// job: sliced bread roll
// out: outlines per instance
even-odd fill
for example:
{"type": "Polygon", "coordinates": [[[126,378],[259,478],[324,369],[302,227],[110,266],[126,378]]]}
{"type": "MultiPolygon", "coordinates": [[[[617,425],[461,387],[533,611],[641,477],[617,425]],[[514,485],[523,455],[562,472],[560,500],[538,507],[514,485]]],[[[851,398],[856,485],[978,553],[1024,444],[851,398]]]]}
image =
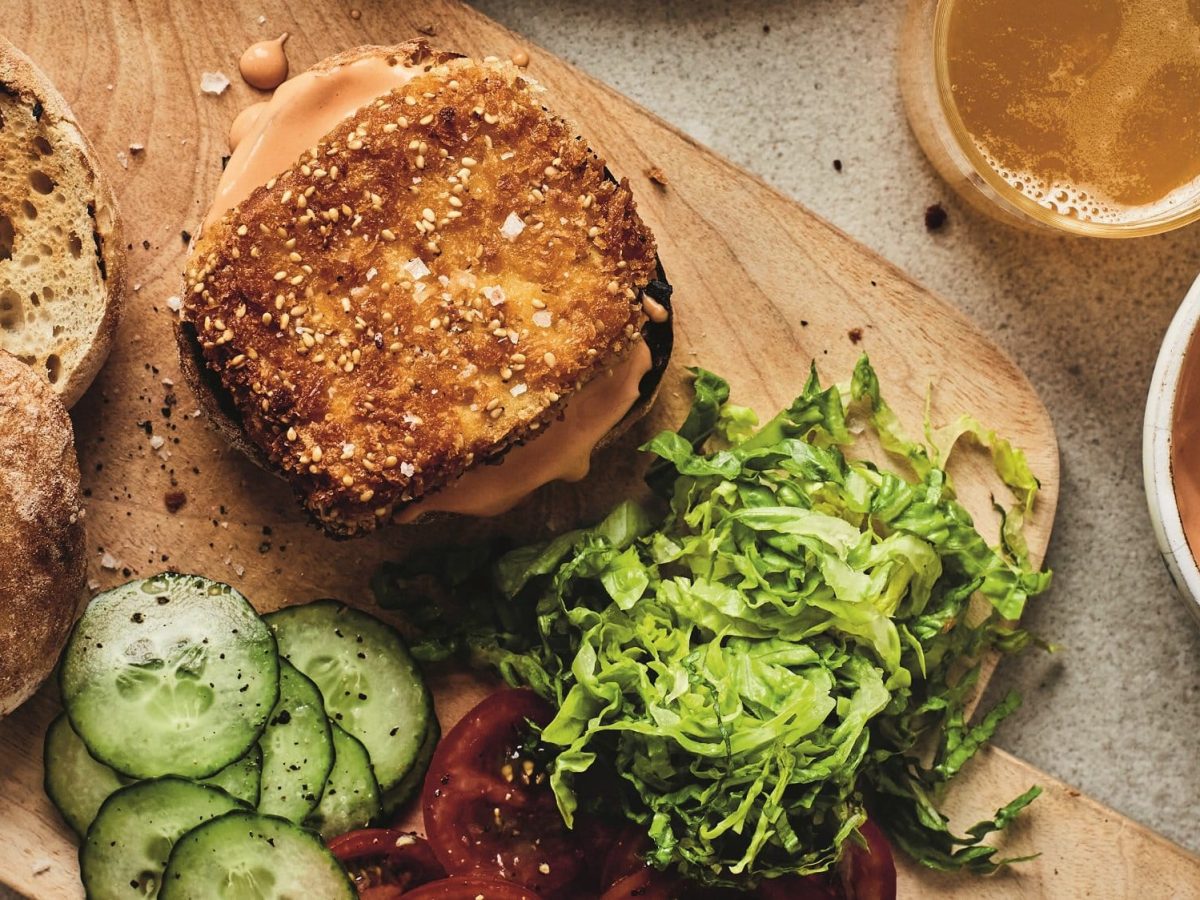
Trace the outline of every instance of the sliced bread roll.
{"type": "Polygon", "coordinates": [[[125,269],[114,191],[101,172],[93,150],[61,95],[31,61],[0,37],[0,349],[6,350],[44,376],[68,407],[78,400],[100,369],[111,347],[121,312],[125,269]]]}

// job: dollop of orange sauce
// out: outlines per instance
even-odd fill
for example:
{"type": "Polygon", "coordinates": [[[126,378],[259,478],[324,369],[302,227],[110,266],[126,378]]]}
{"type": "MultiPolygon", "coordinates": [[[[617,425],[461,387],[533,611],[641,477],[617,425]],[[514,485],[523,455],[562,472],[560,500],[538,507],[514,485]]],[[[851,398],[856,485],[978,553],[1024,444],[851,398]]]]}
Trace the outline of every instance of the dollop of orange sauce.
{"type": "Polygon", "coordinates": [[[289,68],[283,45],[290,36],[285,32],[275,39],[257,42],[245,50],[239,61],[239,70],[242,77],[250,86],[262,90],[274,90],[287,79],[289,68]]]}

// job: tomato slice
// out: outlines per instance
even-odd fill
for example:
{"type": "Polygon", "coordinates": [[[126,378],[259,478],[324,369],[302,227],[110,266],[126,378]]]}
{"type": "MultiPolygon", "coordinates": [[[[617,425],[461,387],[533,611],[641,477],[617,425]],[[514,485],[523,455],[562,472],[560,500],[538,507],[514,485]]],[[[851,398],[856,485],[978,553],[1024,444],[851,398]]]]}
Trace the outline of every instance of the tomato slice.
{"type": "Polygon", "coordinates": [[[360,829],[340,836],[329,842],[329,849],[347,870],[362,900],[391,900],[409,889],[447,877],[446,873],[423,838],[407,832],[389,829],[360,829]]]}
{"type": "Polygon", "coordinates": [[[677,878],[643,864],[638,870],[619,879],[602,894],[600,900],[657,900],[679,900],[684,896],[683,891],[684,884],[677,878]]]}
{"type": "Polygon", "coordinates": [[[843,891],[848,900],[895,900],[897,891],[895,863],[889,842],[881,830],[872,822],[868,821],[859,828],[867,843],[866,849],[854,843],[850,845],[839,864],[838,873],[841,878],[843,891]]]}
{"type": "Polygon", "coordinates": [[[538,895],[527,888],[509,881],[474,875],[452,877],[426,884],[404,895],[405,900],[539,900],[538,895]]]}
{"type": "Polygon", "coordinates": [[[529,722],[544,726],[553,716],[553,709],[530,690],[503,690],[484,699],[443,738],[432,759],[422,794],[424,821],[431,848],[447,872],[454,875],[472,873],[496,877],[532,888],[546,898],[559,896],[583,871],[586,849],[564,824],[548,782],[545,759],[532,738],[529,722]]]}
{"type": "Polygon", "coordinates": [[[766,880],[761,882],[754,895],[762,900],[844,900],[844,895],[840,886],[826,874],[803,876],[792,875],[766,880]]]}

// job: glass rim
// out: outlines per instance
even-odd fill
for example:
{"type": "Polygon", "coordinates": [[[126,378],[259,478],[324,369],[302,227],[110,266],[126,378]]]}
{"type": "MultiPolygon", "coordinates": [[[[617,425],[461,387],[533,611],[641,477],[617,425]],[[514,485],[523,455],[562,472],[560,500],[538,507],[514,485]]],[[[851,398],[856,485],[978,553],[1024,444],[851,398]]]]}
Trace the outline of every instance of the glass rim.
{"type": "Polygon", "coordinates": [[[936,0],[932,51],[938,100],[958,150],[964,154],[976,174],[998,195],[992,202],[1000,200],[1036,222],[1064,232],[1082,236],[1117,238],[1146,236],[1164,233],[1200,220],[1200,190],[1184,204],[1136,221],[1114,223],[1090,221],[1062,214],[1042,205],[1032,198],[1014,189],[987,161],[975,145],[954,101],[949,71],[948,50],[949,19],[957,0],[936,0]]]}

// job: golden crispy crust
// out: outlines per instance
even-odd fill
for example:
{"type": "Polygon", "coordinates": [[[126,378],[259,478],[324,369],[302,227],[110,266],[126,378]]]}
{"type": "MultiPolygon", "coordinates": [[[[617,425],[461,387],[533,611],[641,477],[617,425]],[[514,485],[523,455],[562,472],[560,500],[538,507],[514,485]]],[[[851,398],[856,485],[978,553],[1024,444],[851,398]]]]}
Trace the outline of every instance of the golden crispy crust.
{"type": "Polygon", "coordinates": [[[566,396],[639,337],[643,317],[639,291],[655,274],[654,240],[638,217],[628,186],[606,180],[603,163],[569,127],[543,110],[536,87],[511,66],[440,56],[415,80],[361,109],[283,174],[259,189],[199,239],[190,260],[183,318],[195,328],[205,358],[238,409],[245,434],[295,485],[311,511],[331,530],[347,534],[369,529],[404,504],[448,482],[473,463],[496,455],[555,415],[566,396]]]}
{"type": "Polygon", "coordinates": [[[31,695],[53,669],[69,632],[85,583],[85,549],[79,474],[74,448],[72,426],[60,399],[38,373],[6,352],[0,350],[0,532],[5,550],[0,560],[0,716],[6,715],[31,695]]]}

